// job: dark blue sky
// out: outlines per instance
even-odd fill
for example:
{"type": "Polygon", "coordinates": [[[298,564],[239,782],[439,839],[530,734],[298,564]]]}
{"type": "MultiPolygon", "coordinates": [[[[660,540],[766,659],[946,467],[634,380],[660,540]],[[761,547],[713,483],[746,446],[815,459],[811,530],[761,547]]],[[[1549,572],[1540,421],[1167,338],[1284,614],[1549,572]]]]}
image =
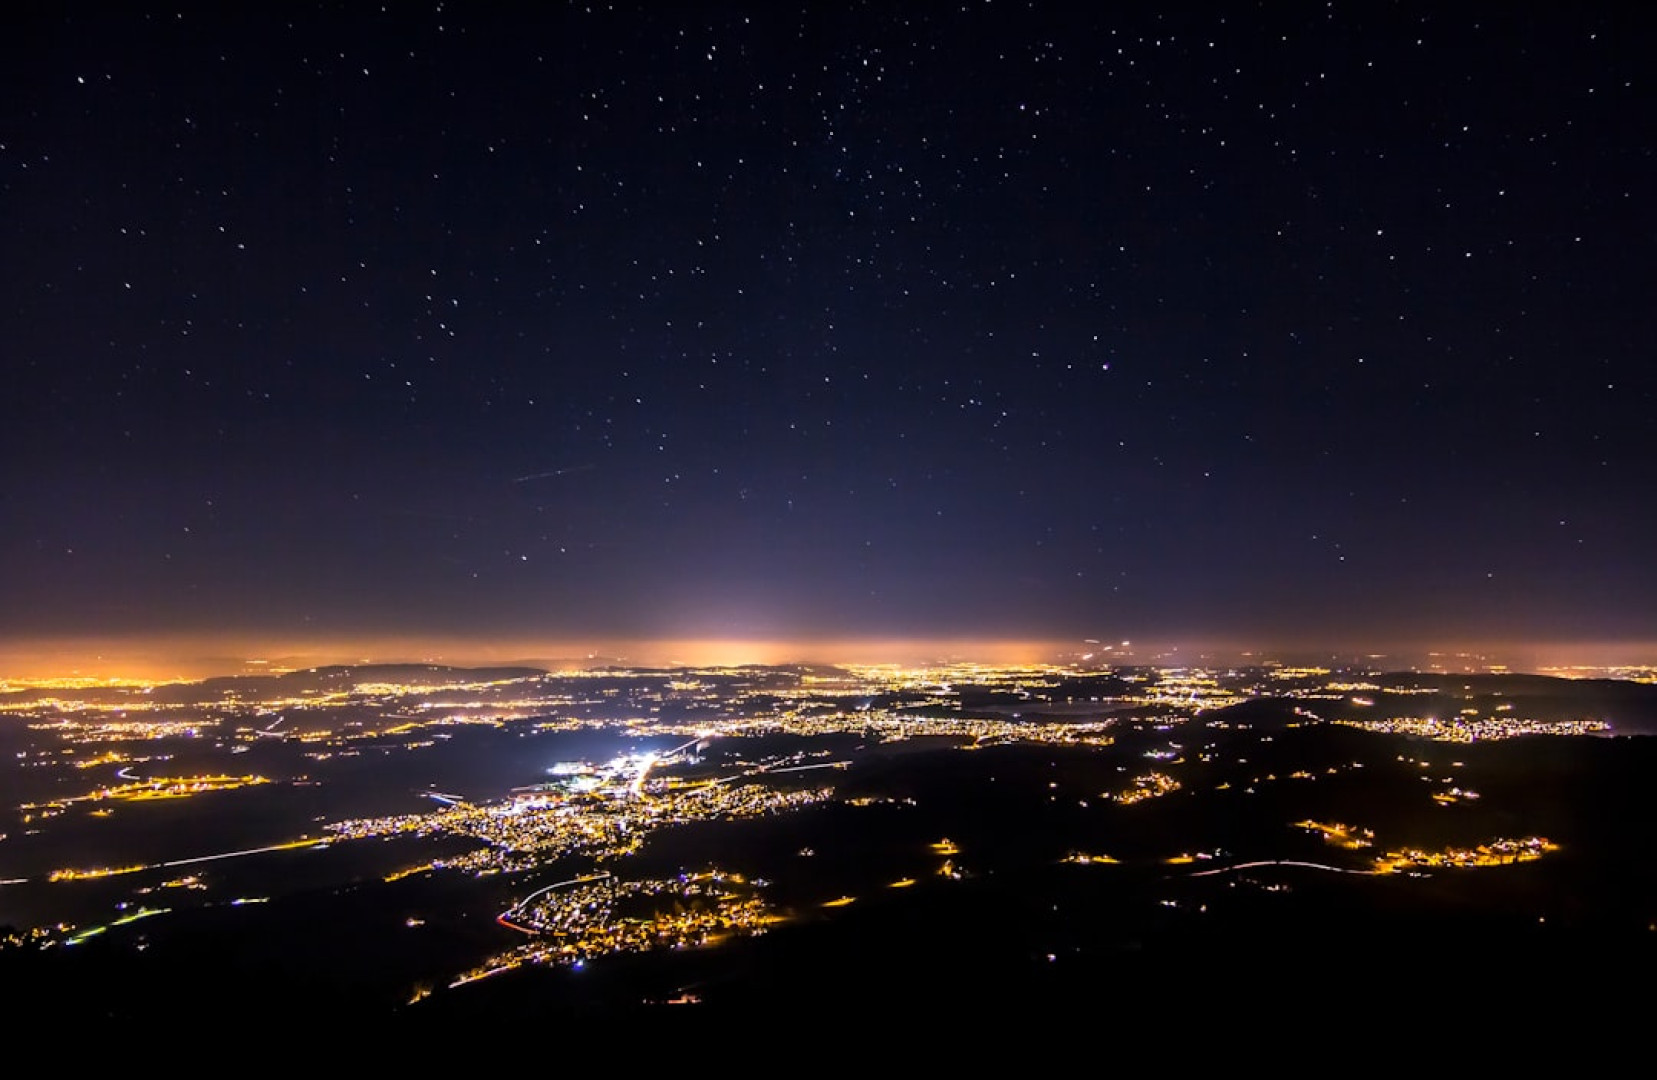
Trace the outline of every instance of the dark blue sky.
{"type": "Polygon", "coordinates": [[[1657,640],[1657,435],[1652,298],[1657,296],[1657,98],[1649,71],[1657,24],[1630,5],[1241,4],[1195,5],[738,5],[410,5],[101,7],[37,3],[0,22],[0,325],[8,406],[0,440],[0,633],[10,637],[221,630],[539,635],[1160,636],[1302,641],[1458,637],[1657,640]]]}

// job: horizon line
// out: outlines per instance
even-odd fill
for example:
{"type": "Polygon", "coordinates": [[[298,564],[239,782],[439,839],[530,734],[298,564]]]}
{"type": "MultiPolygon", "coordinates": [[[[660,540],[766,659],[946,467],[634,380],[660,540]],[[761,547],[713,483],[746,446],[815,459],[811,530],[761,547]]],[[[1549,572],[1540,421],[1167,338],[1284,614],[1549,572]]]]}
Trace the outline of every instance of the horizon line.
{"type": "Polygon", "coordinates": [[[1343,641],[1204,639],[1165,638],[1154,640],[1022,636],[948,637],[938,635],[629,637],[623,636],[444,635],[382,634],[300,636],[232,632],[221,634],[60,635],[52,637],[0,637],[0,678],[111,677],[196,679],[208,676],[345,664],[439,664],[458,667],[520,665],[555,669],[629,664],[651,668],[823,664],[926,666],[953,663],[1004,665],[1188,666],[1277,662],[1328,662],[1343,666],[1394,663],[1398,670],[1447,667],[1462,670],[1504,668],[1514,671],[1657,666],[1657,642],[1611,641],[1377,640],[1369,645],[1343,641]]]}

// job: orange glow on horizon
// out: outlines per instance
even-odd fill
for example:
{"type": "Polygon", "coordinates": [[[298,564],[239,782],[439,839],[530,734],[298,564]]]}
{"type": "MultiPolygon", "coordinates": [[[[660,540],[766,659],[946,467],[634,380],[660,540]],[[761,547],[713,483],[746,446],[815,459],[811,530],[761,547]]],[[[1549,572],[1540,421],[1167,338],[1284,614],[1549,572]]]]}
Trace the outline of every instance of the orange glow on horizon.
{"type": "MultiPolygon", "coordinates": [[[[153,684],[217,676],[266,674],[324,665],[382,663],[429,663],[461,667],[519,665],[555,670],[604,666],[705,667],[799,663],[922,666],[974,662],[989,665],[1074,664],[1090,653],[1092,664],[1248,664],[1303,650],[1197,643],[1174,646],[1135,641],[1132,647],[1103,650],[1077,639],[957,639],[934,637],[810,638],[537,638],[527,635],[374,635],[309,639],[232,632],[221,634],[173,634],[0,640],[0,680],[118,680],[153,684]]],[[[1514,643],[1398,648],[1372,653],[1369,662],[1387,670],[1507,666],[1512,670],[1564,674],[1566,669],[1657,664],[1657,643],[1584,643],[1514,643]]]]}
{"type": "Polygon", "coordinates": [[[716,667],[797,663],[923,665],[946,662],[1001,664],[1056,663],[1075,656],[1080,646],[1073,642],[933,639],[879,639],[843,640],[788,638],[743,640],[714,638],[555,640],[529,638],[365,636],[332,640],[267,638],[232,634],[224,635],[175,635],[0,641],[0,678],[113,680],[151,683],[193,680],[216,675],[258,675],[335,664],[426,663],[459,666],[521,665],[554,669],[636,665],[642,667],[716,667]]]}

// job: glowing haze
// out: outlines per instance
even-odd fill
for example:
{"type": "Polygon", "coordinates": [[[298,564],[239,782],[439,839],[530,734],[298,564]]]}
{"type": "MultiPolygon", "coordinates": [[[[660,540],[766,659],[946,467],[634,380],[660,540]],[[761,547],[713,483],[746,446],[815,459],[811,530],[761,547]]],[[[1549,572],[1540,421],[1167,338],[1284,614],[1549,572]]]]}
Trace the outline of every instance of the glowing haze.
{"type": "Polygon", "coordinates": [[[1268,662],[1309,662],[1393,670],[1424,669],[1478,671],[1492,669],[1588,673],[1618,666],[1651,666],[1657,656],[1657,643],[1395,643],[1387,650],[1289,643],[1270,648],[1222,642],[1007,641],[948,639],[835,640],[717,639],[567,641],[389,636],[343,640],[164,635],[147,637],[75,638],[0,643],[0,679],[122,679],[145,682],[185,681],[220,675],[267,674],[314,666],[409,663],[461,666],[525,665],[555,671],[615,667],[718,667],[804,663],[925,667],[945,664],[1106,666],[1237,666],[1268,662]]]}
{"type": "Polygon", "coordinates": [[[723,662],[801,659],[1078,658],[1096,641],[1132,640],[1139,657],[1254,652],[1527,654],[1657,640],[1657,366],[1651,363],[1651,299],[1657,292],[1657,81],[1650,78],[1651,15],[1640,5],[1270,5],[1241,17],[1235,4],[711,5],[339,6],[79,4],[34,5],[0,36],[9,110],[0,168],[7,415],[0,436],[0,626],[11,668],[260,658],[723,662]]]}

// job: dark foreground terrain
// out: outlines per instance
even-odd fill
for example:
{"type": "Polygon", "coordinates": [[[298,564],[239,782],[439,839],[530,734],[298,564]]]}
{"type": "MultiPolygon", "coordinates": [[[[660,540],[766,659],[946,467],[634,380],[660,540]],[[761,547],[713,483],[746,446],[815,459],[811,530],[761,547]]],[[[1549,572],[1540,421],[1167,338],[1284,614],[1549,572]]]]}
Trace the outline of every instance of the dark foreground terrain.
{"type": "MultiPolygon", "coordinates": [[[[12,1020],[116,1024],[329,1022],[458,1035],[483,1029],[581,1033],[588,1021],[646,1014],[738,1023],[753,1016],[904,1024],[942,1015],[988,1025],[1000,1014],[1105,1017],[1118,1034],[1222,1023],[1369,1024],[1395,1037],[1432,1017],[1441,1027],[1525,1016],[1598,1024],[1633,1009],[1657,954],[1657,844],[1651,798],[1657,739],[1607,730],[1565,735],[1514,725],[1512,737],[1429,737],[1386,725],[1421,713],[1395,702],[1386,723],[1355,726],[1334,693],[1239,693],[1206,706],[1114,678],[1101,698],[1030,701],[1038,676],[982,689],[977,703],[925,690],[847,714],[847,688],[820,690],[798,673],[670,690],[654,676],[612,694],[568,692],[561,710],[540,704],[431,739],[423,726],[387,735],[436,690],[420,685],[398,701],[337,700],[350,717],[381,715],[378,726],[288,737],[264,718],[245,739],[237,707],[182,704],[218,730],[217,747],[179,735],[170,750],[276,779],[186,799],[69,798],[91,771],[155,772],[156,745],[121,742],[123,760],[46,774],[65,795],[32,801],[0,851],[18,853],[0,893],[11,928],[0,966],[12,1020]],[[737,875],[766,905],[763,923],[688,935],[677,929],[712,902],[685,894],[619,906],[602,926],[545,902],[578,880],[675,880],[714,868],[737,875]],[[22,857],[84,852],[86,866],[117,866],[144,842],[157,849],[120,873],[44,874],[22,857]],[[658,947],[601,948],[603,935],[649,925],[658,947]],[[706,800],[738,791],[799,799],[708,811],[706,800]],[[558,830],[620,822],[619,840],[566,840],[558,830]],[[655,756],[594,765],[622,737],[655,756]],[[243,849],[298,835],[320,841],[244,856],[243,849]],[[587,727],[538,732],[527,725],[558,713],[587,727]],[[682,712],[697,712],[705,737],[680,738],[682,712]],[[985,724],[972,737],[944,726],[965,718],[985,724]],[[372,804],[386,817],[334,824],[372,804]],[[617,727],[649,701],[655,718],[617,727]],[[527,833],[479,832],[510,819],[527,833]]],[[[22,760],[108,754],[109,742],[56,744],[61,728],[12,732],[22,760]]],[[[1559,705],[1568,683],[1541,683],[1558,721],[1604,716],[1559,705]]],[[[1524,697],[1498,688],[1482,716],[1524,714],[1524,697]]],[[[515,701],[530,673],[486,672],[515,701]]]]}

